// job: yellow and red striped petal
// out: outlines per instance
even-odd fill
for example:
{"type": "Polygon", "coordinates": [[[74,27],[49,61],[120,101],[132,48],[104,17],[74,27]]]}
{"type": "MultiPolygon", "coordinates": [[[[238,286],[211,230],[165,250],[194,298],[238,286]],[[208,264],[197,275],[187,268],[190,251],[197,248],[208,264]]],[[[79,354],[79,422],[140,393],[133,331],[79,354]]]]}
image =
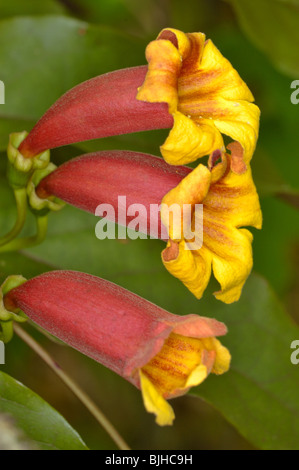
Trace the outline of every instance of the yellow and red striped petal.
{"type": "Polygon", "coordinates": [[[174,125],[161,149],[162,154],[168,163],[177,165],[191,162],[218,149],[223,147],[222,134],[228,135],[234,140],[239,142],[243,149],[243,156],[245,165],[249,162],[254,152],[258,135],[260,111],[258,107],[252,103],[254,99],[252,93],[228,60],[224,58],[220,52],[210,40],[205,41],[205,35],[201,33],[194,33],[186,34],[174,29],[165,29],[159,35],[156,41],[152,41],[147,47],[146,56],[149,63],[149,67],[144,83],[139,89],[137,96],[138,100],[154,103],[168,103],[169,113],[174,117],[174,125]]]}
{"type": "Polygon", "coordinates": [[[164,343],[162,348],[157,355],[150,360],[139,372],[141,389],[145,406],[148,411],[153,413],[157,416],[156,420],[159,425],[167,425],[172,424],[174,417],[173,411],[166,399],[182,395],[186,393],[189,389],[202,383],[212,371],[219,375],[226,372],[229,369],[231,356],[228,350],[214,337],[202,339],[183,336],[175,333],[171,333],[164,343]]]}
{"type": "MultiPolygon", "coordinates": [[[[185,200],[188,201],[188,192],[193,193],[198,188],[198,203],[203,202],[203,244],[201,249],[189,251],[187,242],[183,240],[176,242],[170,241],[167,248],[162,252],[162,259],[165,266],[171,274],[180,279],[197,298],[201,297],[208,283],[212,270],[221,287],[220,291],[215,293],[216,297],[226,303],[230,303],[239,299],[243,286],[251,271],[253,262],[252,257],[252,234],[243,227],[250,226],[260,229],[262,224],[262,216],[258,196],[252,178],[250,166],[241,174],[237,175],[231,169],[232,157],[227,155],[221,163],[211,168],[211,183],[206,196],[203,200],[201,190],[206,183],[206,177],[192,178],[192,173],[187,176],[188,180],[191,184],[191,188],[186,189],[185,200]],[[225,169],[225,162],[227,158],[227,167],[226,172],[222,174],[225,169]]],[[[177,190],[179,202],[182,198],[181,190],[184,186],[182,181],[177,190]]],[[[170,192],[172,201],[176,200],[176,188],[170,192]]],[[[166,195],[164,199],[166,202],[170,198],[166,195]]]]}

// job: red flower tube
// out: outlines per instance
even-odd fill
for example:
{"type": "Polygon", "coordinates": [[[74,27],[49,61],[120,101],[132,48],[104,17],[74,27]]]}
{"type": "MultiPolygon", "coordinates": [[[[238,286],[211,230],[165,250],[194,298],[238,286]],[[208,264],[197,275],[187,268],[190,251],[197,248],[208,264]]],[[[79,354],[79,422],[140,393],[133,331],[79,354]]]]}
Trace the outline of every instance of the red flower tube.
{"type": "Polygon", "coordinates": [[[88,274],[70,271],[54,271],[39,276],[14,288],[4,295],[3,302],[6,309],[17,313],[21,310],[34,322],[69,345],[114,371],[142,390],[145,406],[148,411],[156,414],[158,424],[162,425],[171,424],[174,417],[172,409],[165,399],[185,394],[192,386],[200,384],[210,372],[221,374],[229,370],[230,354],[215,337],[225,335],[227,331],[225,325],[215,320],[193,315],[177,316],[112,283],[88,274]]]}
{"type": "MultiPolygon", "coordinates": [[[[151,207],[160,205],[165,194],[180,183],[183,178],[191,172],[190,168],[180,166],[176,167],[168,165],[163,159],[150,155],[127,151],[104,151],[84,155],[69,161],[62,165],[41,181],[36,190],[38,196],[45,199],[51,196],[55,196],[72,205],[89,212],[95,214],[97,208],[101,203],[110,204],[115,210],[115,221],[117,222],[119,214],[119,196],[126,196],[126,205],[140,204],[145,207],[147,216],[143,226],[147,225],[147,233],[151,233],[150,219],[151,207]]],[[[126,214],[122,225],[128,226],[135,215],[126,214]]],[[[157,235],[162,237],[162,230],[161,221],[159,216],[157,235]]],[[[168,239],[167,233],[164,228],[164,238],[168,239]]]]}
{"type": "Polygon", "coordinates": [[[147,130],[173,127],[173,117],[169,114],[167,103],[150,103],[137,100],[136,96],[138,89],[144,81],[147,71],[147,66],[141,66],[111,72],[86,81],[78,85],[66,93],[53,104],[19,146],[19,152],[25,157],[32,157],[48,149],[87,140],[147,130]]]}

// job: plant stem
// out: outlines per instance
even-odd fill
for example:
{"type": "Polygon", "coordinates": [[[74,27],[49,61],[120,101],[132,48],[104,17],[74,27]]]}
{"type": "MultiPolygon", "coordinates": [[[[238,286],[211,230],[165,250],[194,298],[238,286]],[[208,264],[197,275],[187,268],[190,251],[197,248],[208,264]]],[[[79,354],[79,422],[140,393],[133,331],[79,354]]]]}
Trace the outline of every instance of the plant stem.
{"type": "Polygon", "coordinates": [[[27,192],[25,187],[20,189],[14,189],[14,194],[16,203],[17,211],[17,219],[15,225],[11,231],[4,236],[0,238],[0,246],[6,245],[12,240],[18,236],[24,226],[26,218],[27,208],[27,192]]]}
{"type": "Polygon", "coordinates": [[[33,237],[20,238],[13,240],[5,245],[0,247],[0,253],[14,251],[16,251],[34,246],[40,244],[45,238],[47,233],[48,221],[48,215],[38,216],[36,218],[37,231],[36,235],[32,236],[33,237]]]}
{"type": "Polygon", "coordinates": [[[121,450],[130,450],[127,444],[118,432],[93,401],[67,373],[63,371],[59,364],[54,360],[44,348],[22,328],[18,324],[14,324],[14,330],[17,335],[46,363],[83,404],[100,424],[119,448],[121,450]]]}

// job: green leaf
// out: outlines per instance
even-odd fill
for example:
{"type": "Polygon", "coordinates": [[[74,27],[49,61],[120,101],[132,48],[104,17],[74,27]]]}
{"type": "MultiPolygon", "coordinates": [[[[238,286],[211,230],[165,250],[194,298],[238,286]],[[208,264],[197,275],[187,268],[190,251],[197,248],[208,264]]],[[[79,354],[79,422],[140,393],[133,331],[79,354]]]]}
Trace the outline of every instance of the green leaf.
{"type": "Polygon", "coordinates": [[[298,52],[299,32],[298,24],[299,18],[299,0],[228,0],[234,8],[241,26],[253,43],[266,54],[267,54],[274,64],[284,73],[294,78],[298,78],[299,70],[298,52]]]}
{"type": "Polygon", "coordinates": [[[143,11],[152,0],[144,0],[140,12],[142,11],[143,15],[138,15],[138,9],[134,8],[135,5],[132,5],[132,0],[127,1],[125,0],[103,0],[99,1],[89,0],[74,0],[66,4],[71,14],[91,23],[108,24],[112,24],[122,30],[140,32],[140,25],[144,26],[143,18],[147,15],[143,11]]]}
{"type": "Polygon", "coordinates": [[[258,193],[261,198],[273,195],[279,197],[295,207],[298,208],[299,204],[299,190],[292,187],[290,184],[286,183],[270,156],[258,148],[255,154],[255,157],[252,162],[252,167],[254,178],[258,193]]]}
{"type": "Polygon", "coordinates": [[[24,128],[29,131],[33,125],[42,115],[61,95],[74,86],[83,81],[103,73],[117,69],[141,64],[145,62],[143,42],[119,31],[115,31],[106,27],[93,26],[81,21],[61,16],[45,16],[33,18],[27,17],[13,18],[0,22],[0,79],[5,83],[5,104],[0,106],[0,148],[4,149],[7,145],[8,133],[24,128]]]}
{"type": "MultiPolygon", "coordinates": [[[[263,227],[261,231],[254,231],[253,254],[254,252],[254,265],[256,270],[261,273],[270,281],[278,296],[283,300],[287,300],[291,289],[296,289],[298,277],[296,271],[296,266],[297,260],[296,256],[299,230],[299,221],[298,212],[290,205],[286,204],[277,198],[269,197],[261,201],[263,216],[263,227]]],[[[297,309],[293,308],[295,314],[297,309]]]]}
{"type": "Polygon", "coordinates": [[[6,414],[0,413],[0,450],[37,450],[36,445],[27,438],[23,433],[16,425],[11,416],[6,414]]]}
{"type": "Polygon", "coordinates": [[[36,0],[1,0],[0,9],[0,19],[16,16],[34,15],[55,14],[62,14],[66,13],[66,9],[62,5],[61,3],[54,0],[42,0],[44,1],[36,0]]]}
{"type": "Polygon", "coordinates": [[[12,417],[13,421],[36,446],[39,450],[87,450],[86,446],[80,437],[61,415],[40,397],[15,379],[0,371],[0,412],[7,414],[12,417]]]}
{"type": "Polygon", "coordinates": [[[251,276],[238,303],[227,306],[204,300],[201,307],[204,312],[226,322],[229,329],[229,335],[223,341],[232,353],[232,363],[230,372],[221,377],[211,377],[200,387],[196,390],[196,394],[210,402],[251,442],[263,449],[298,449],[299,421],[299,397],[298,393],[299,383],[298,366],[293,365],[290,358],[292,351],[289,347],[293,341],[299,338],[299,329],[289,318],[276,297],[267,284],[261,277],[251,276]]]}

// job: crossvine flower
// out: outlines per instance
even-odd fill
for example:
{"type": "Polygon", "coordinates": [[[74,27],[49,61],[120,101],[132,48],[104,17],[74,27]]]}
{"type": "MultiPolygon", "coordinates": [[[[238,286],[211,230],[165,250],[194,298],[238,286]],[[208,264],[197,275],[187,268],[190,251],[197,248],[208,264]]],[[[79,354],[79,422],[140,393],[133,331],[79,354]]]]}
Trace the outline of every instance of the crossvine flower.
{"type": "MultiPolygon", "coordinates": [[[[139,204],[146,209],[145,216],[149,215],[152,207],[159,207],[164,226],[169,227],[169,233],[164,236],[159,224],[157,232],[159,237],[168,240],[168,245],[162,254],[162,261],[169,272],[181,280],[198,299],[202,296],[211,276],[212,270],[221,287],[221,291],[215,294],[217,298],[227,303],[238,300],[245,282],[252,269],[252,234],[244,227],[249,226],[261,228],[262,218],[259,200],[252,178],[250,165],[242,175],[234,174],[231,168],[232,160],[238,161],[238,156],[242,151],[238,142],[229,146],[231,153],[214,152],[210,157],[208,167],[200,164],[196,169],[180,166],[171,166],[159,158],[150,155],[124,151],[110,151],[84,155],[65,163],[41,181],[35,191],[40,198],[50,198],[55,196],[79,208],[95,214],[98,204],[106,203],[113,206],[116,223],[119,209],[118,195],[126,196],[127,204],[139,204]],[[160,203],[164,203],[164,208],[175,204],[179,205],[190,204],[192,211],[191,225],[194,220],[194,208],[196,204],[203,204],[203,235],[202,246],[198,249],[186,249],[190,240],[184,238],[183,234],[175,235],[173,225],[166,220],[165,211],[160,203]]],[[[149,218],[143,221],[144,214],[140,213],[139,221],[146,233],[152,233],[149,218]]],[[[131,215],[124,218],[123,224],[128,226],[138,213],[134,211],[131,215]]],[[[182,210],[179,226],[183,225],[184,214],[182,210]]]]}
{"type": "Polygon", "coordinates": [[[167,139],[161,147],[162,155],[168,163],[177,165],[191,162],[218,149],[224,148],[223,133],[241,144],[243,151],[242,157],[236,166],[232,161],[232,170],[237,173],[245,171],[255,149],[258,136],[260,112],[248,87],[228,60],[224,58],[211,40],[207,40],[203,33],[186,33],[169,28],[161,31],[157,39],[149,43],[146,49],[147,65],[114,71],[91,79],[79,84],[59,98],[41,118],[28,135],[20,144],[19,150],[26,160],[48,149],[81,141],[134,132],[165,128],[172,128],[167,139]]]}
{"type": "Polygon", "coordinates": [[[25,314],[34,322],[69,345],[114,371],[141,390],[146,411],[156,414],[156,422],[161,426],[173,424],[174,412],[167,400],[187,393],[190,388],[199,385],[212,373],[219,375],[226,372],[230,365],[230,353],[215,337],[225,335],[227,331],[226,326],[218,321],[193,314],[182,316],[172,314],[144,299],[110,282],[88,274],[71,271],[53,271],[24,282],[5,293],[2,304],[9,315],[25,314]]]}

